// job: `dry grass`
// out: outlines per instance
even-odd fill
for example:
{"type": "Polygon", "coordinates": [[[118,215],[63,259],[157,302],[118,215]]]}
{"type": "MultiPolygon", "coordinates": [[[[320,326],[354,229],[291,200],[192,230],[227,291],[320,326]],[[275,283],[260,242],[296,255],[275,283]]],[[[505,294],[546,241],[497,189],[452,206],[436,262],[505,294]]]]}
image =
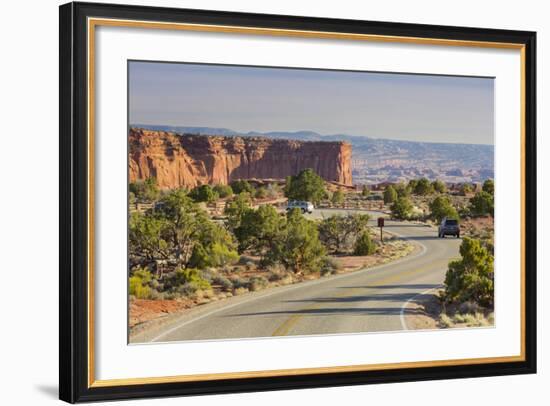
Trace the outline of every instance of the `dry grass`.
{"type": "Polygon", "coordinates": [[[411,312],[407,317],[407,324],[410,329],[434,329],[459,328],[488,327],[494,325],[494,313],[477,305],[466,303],[459,306],[454,305],[445,307],[439,299],[438,291],[431,294],[423,295],[417,300],[413,301],[408,308],[411,312]]]}
{"type": "Polygon", "coordinates": [[[494,313],[492,312],[487,313],[481,312],[474,313],[456,313],[453,315],[449,315],[443,312],[440,316],[439,321],[441,328],[449,328],[472,327],[486,327],[494,325],[494,313]]]}
{"type": "Polygon", "coordinates": [[[489,216],[485,217],[467,218],[461,221],[460,225],[461,229],[461,235],[479,239],[488,238],[494,236],[494,221],[493,217],[489,216]]]}

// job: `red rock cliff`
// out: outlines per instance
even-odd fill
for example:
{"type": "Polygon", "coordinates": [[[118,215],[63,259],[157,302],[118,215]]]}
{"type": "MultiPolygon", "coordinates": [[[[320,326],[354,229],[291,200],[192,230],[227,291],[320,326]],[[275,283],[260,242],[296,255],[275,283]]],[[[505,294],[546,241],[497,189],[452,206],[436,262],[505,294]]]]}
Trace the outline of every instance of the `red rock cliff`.
{"type": "Polygon", "coordinates": [[[232,137],[193,135],[189,134],[181,135],[169,132],[153,131],[131,128],[129,135],[129,176],[131,182],[156,176],[160,188],[193,187],[202,184],[227,184],[236,179],[284,178],[290,175],[294,175],[307,168],[311,168],[326,180],[348,185],[352,185],[351,166],[351,145],[344,142],[308,142],[257,137],[232,137]]]}

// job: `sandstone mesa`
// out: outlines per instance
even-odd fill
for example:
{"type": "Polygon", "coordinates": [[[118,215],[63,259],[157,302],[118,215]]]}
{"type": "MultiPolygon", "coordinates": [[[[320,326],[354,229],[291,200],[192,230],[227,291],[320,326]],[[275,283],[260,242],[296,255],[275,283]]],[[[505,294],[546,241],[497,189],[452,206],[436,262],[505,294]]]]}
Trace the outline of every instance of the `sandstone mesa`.
{"type": "Polygon", "coordinates": [[[262,137],[212,136],[146,130],[132,127],[129,133],[129,174],[130,182],[155,177],[160,188],[169,189],[183,187],[191,188],[203,184],[227,184],[238,179],[283,179],[287,176],[298,174],[303,169],[311,168],[325,180],[345,185],[352,185],[351,159],[352,147],[346,142],[304,141],[266,138],[262,137]]]}

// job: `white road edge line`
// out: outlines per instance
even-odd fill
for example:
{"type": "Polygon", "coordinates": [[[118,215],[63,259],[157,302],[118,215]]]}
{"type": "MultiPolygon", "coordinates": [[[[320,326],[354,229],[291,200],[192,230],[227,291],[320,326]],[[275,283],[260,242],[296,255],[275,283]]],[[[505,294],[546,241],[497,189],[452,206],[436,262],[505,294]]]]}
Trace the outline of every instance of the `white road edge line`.
{"type": "MultiPolygon", "coordinates": [[[[177,330],[211,315],[252,301],[301,288],[305,287],[302,283],[298,283],[288,289],[279,290],[260,296],[254,296],[249,299],[213,310],[197,317],[186,321],[167,330],[149,340],[150,343],[157,342],[177,330]]],[[[363,271],[352,272],[340,275],[330,278],[324,278],[309,282],[307,286],[309,286],[344,278],[356,275],[360,272],[371,271],[377,270],[381,268],[387,267],[418,258],[426,254],[427,248],[425,245],[417,241],[414,241],[421,246],[421,251],[411,257],[407,256],[399,260],[377,266],[372,268],[368,268],[363,271]]],[[[395,234],[402,238],[407,239],[407,237],[395,234]]],[[[147,344],[145,342],[139,344],[147,344]]]]}
{"type": "Polygon", "coordinates": [[[423,295],[435,290],[439,289],[443,287],[443,285],[439,285],[435,287],[419,293],[415,295],[406,301],[402,306],[400,312],[400,319],[402,327],[402,330],[409,331],[405,318],[405,311],[409,303],[419,296],[423,295]]]}

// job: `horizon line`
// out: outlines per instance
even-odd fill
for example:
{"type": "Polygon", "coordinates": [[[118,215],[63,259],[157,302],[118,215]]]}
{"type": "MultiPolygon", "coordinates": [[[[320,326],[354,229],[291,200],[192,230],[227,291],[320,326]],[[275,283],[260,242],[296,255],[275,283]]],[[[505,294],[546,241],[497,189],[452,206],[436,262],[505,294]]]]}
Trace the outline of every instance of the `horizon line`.
{"type": "MultiPolygon", "coordinates": [[[[288,133],[288,134],[304,132],[308,132],[316,134],[321,137],[342,136],[380,140],[404,142],[436,144],[465,145],[471,145],[490,146],[494,148],[494,144],[458,142],[451,142],[411,140],[379,137],[375,137],[364,135],[348,134],[344,133],[338,134],[323,134],[316,131],[307,129],[293,130],[275,130],[266,132],[262,132],[254,130],[244,131],[238,131],[225,127],[197,125],[188,125],[160,124],[156,123],[152,124],[142,123],[128,123],[129,128],[138,128],[141,126],[161,126],[174,128],[183,127],[190,127],[214,129],[221,129],[233,132],[238,135],[247,136],[251,133],[261,135],[272,133],[288,133]]],[[[198,133],[198,135],[210,135],[208,134],[204,134],[198,133]]],[[[229,136],[220,134],[219,136],[229,136]]]]}

